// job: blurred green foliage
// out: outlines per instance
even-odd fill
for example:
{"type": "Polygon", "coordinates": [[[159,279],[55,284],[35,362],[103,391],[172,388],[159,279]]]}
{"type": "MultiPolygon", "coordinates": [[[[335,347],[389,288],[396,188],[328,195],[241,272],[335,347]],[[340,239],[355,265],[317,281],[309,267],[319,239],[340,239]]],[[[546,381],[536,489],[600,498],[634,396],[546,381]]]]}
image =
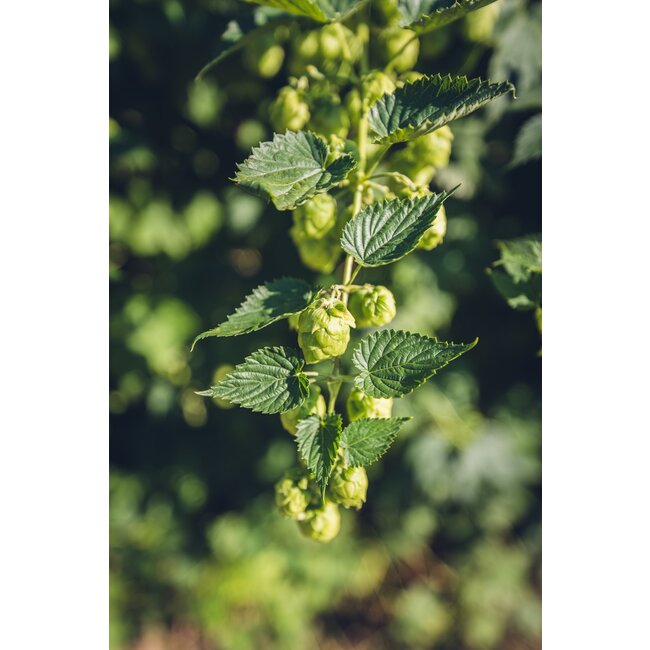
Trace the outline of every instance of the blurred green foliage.
{"type": "Polygon", "coordinates": [[[290,217],[233,187],[228,180],[251,146],[272,134],[267,108],[287,77],[288,57],[274,77],[269,66],[256,75],[245,50],[219,65],[198,84],[193,77],[214,54],[228,21],[251,10],[236,0],[111,0],[110,203],[111,621],[111,648],[254,649],[366,648],[371,649],[507,649],[540,647],[540,336],[526,313],[510,310],[484,270],[500,258],[496,240],[511,240],[541,230],[540,160],[511,165],[520,127],[540,112],[540,3],[502,0],[465,21],[423,37],[418,70],[510,78],[518,87],[518,101],[497,103],[456,125],[451,164],[434,179],[441,189],[464,183],[447,205],[448,231],[444,244],[431,252],[419,251],[391,268],[369,270],[367,280],[391,286],[399,308],[393,327],[460,340],[481,339],[474,351],[411,396],[396,401],[395,415],[414,415],[388,455],[370,469],[370,500],[358,518],[343,511],[342,533],[331,545],[319,546],[301,537],[292,522],[279,518],[273,508],[273,485],[294,460],[294,443],[278,420],[199,399],[194,393],[262,344],[295,345],[295,334],[280,322],[250,338],[212,339],[189,354],[192,336],[222,321],[252,288],[275,277],[307,275],[289,238],[290,217]]]}

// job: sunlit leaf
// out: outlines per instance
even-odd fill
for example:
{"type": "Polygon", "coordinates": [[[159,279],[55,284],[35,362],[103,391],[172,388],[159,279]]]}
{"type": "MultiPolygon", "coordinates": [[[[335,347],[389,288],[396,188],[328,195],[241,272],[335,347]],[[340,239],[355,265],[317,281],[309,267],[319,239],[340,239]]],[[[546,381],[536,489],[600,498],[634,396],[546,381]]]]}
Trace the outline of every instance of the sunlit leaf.
{"type": "Polygon", "coordinates": [[[355,377],[355,386],[370,396],[378,398],[400,397],[411,392],[435,374],[440,369],[475,346],[478,340],[468,344],[441,342],[426,336],[388,329],[375,332],[362,339],[354,350],[352,360],[354,365],[361,373],[355,377]]]}
{"type": "Polygon", "coordinates": [[[431,132],[454,120],[466,116],[495,98],[510,92],[514,95],[515,89],[509,82],[493,83],[476,78],[444,76],[440,74],[421,78],[381,97],[371,108],[369,114],[369,127],[375,142],[384,144],[407,141],[431,132]]]}
{"type": "Polygon", "coordinates": [[[206,397],[218,397],[258,412],[270,414],[284,412],[301,405],[309,394],[309,381],[302,371],[304,361],[296,350],[283,347],[268,347],[256,351],[249,356],[221,381],[208,390],[196,393],[206,397]]]}

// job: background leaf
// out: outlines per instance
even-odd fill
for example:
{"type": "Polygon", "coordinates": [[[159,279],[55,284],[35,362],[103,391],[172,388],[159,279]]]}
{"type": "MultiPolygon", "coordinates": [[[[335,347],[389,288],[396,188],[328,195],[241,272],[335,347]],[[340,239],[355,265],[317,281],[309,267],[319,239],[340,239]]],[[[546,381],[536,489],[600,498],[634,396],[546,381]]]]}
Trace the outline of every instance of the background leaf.
{"type": "Polygon", "coordinates": [[[256,331],[292,314],[303,310],[310,303],[312,296],[312,292],[309,286],[305,281],[294,278],[282,278],[258,286],[244,301],[234,314],[229,315],[226,321],[215,328],[211,329],[200,334],[195,338],[192,347],[200,340],[209,337],[235,336],[256,331]]]}
{"type": "Polygon", "coordinates": [[[328,145],[313,132],[287,132],[283,134],[275,134],[273,141],[261,143],[258,147],[253,149],[252,155],[238,167],[235,180],[244,187],[260,195],[271,199],[278,210],[290,210],[305,202],[315,194],[326,191],[343,180],[357,164],[351,155],[345,154],[333,161],[330,165],[326,165],[329,149],[328,145]]]}
{"type": "Polygon", "coordinates": [[[328,18],[323,10],[315,0],[245,0],[248,2],[278,9],[283,10],[295,15],[308,17],[318,22],[327,22],[328,18]]]}
{"type": "Polygon", "coordinates": [[[369,127],[375,142],[386,144],[406,141],[431,132],[454,120],[466,116],[495,98],[509,92],[515,93],[515,87],[509,82],[493,83],[476,78],[469,80],[465,76],[454,77],[437,74],[407,84],[391,93],[383,96],[371,108],[369,114],[369,127]]]}
{"type": "Polygon", "coordinates": [[[313,415],[298,422],[296,440],[300,454],[305,462],[316,478],[323,498],[336,457],[341,435],[342,425],[341,416],[337,414],[328,414],[322,419],[317,415],[313,415]]]}
{"type": "Polygon", "coordinates": [[[515,147],[513,158],[510,164],[511,168],[525,163],[531,160],[541,158],[542,154],[542,115],[541,113],[529,119],[521,128],[516,138],[515,147]]]}
{"type": "Polygon", "coordinates": [[[507,273],[512,276],[515,281],[520,281],[527,280],[532,273],[542,273],[542,248],[541,237],[534,235],[508,240],[501,240],[496,242],[501,254],[500,258],[495,264],[495,266],[503,266],[507,273]]]}
{"type": "Polygon", "coordinates": [[[283,347],[268,347],[256,351],[249,356],[220,382],[208,390],[197,394],[208,397],[218,397],[258,412],[270,414],[284,412],[301,405],[309,394],[309,383],[307,377],[301,372],[304,361],[295,350],[283,347]]]}
{"type": "Polygon", "coordinates": [[[344,227],[341,240],[341,245],[345,252],[353,256],[358,263],[370,268],[392,263],[406,255],[416,248],[421,237],[434,221],[440,207],[456,188],[453,190],[411,199],[395,199],[372,204],[353,217],[344,227]]]}
{"type": "Polygon", "coordinates": [[[372,419],[367,418],[356,420],[346,427],[342,434],[341,443],[344,450],[346,463],[354,467],[367,466],[379,459],[390,447],[403,423],[412,418],[406,417],[400,418],[372,419]]]}
{"type": "Polygon", "coordinates": [[[463,17],[469,13],[490,4],[496,0],[398,0],[398,7],[403,17],[401,24],[419,34],[424,34],[447,25],[463,17]]]}
{"type": "Polygon", "coordinates": [[[401,397],[411,392],[431,377],[440,369],[475,346],[478,339],[468,344],[458,344],[438,341],[427,336],[389,329],[378,331],[362,339],[354,350],[352,359],[354,366],[361,372],[355,379],[355,386],[370,396],[378,398],[401,397]]]}

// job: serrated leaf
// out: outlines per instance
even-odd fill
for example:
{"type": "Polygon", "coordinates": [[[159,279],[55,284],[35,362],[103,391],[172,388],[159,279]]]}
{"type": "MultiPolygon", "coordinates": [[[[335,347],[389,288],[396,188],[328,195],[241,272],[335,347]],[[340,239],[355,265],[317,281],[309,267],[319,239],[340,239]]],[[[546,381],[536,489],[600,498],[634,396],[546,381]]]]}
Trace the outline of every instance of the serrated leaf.
{"type": "Polygon", "coordinates": [[[272,141],[261,143],[258,147],[253,149],[252,155],[238,167],[235,179],[237,183],[262,196],[271,199],[278,210],[287,210],[294,209],[316,194],[324,192],[341,182],[356,165],[354,158],[346,153],[327,165],[329,146],[315,133],[301,131],[275,135],[272,141]]]}
{"type": "Polygon", "coordinates": [[[541,158],[542,154],[542,115],[541,113],[529,119],[521,128],[516,138],[513,158],[510,164],[511,168],[525,163],[531,160],[541,158]]]}
{"type": "Polygon", "coordinates": [[[282,10],[294,15],[303,16],[310,18],[318,22],[327,22],[328,18],[323,10],[315,0],[246,0],[247,2],[274,8],[282,10]]]}
{"type": "Polygon", "coordinates": [[[340,415],[334,414],[328,414],[322,419],[317,415],[312,415],[298,422],[296,438],[300,455],[317,480],[323,498],[335,462],[341,436],[342,424],[340,415]]]}
{"type": "Polygon", "coordinates": [[[400,418],[372,419],[366,418],[354,421],[344,429],[341,439],[341,445],[344,451],[346,463],[354,467],[368,466],[384,455],[394,440],[403,423],[412,418],[402,417],[400,418]]]}
{"type": "Polygon", "coordinates": [[[302,371],[304,361],[296,350],[283,347],[268,347],[256,351],[250,355],[220,382],[208,390],[196,393],[208,397],[218,397],[258,412],[270,414],[284,412],[301,405],[309,394],[309,381],[302,371]]]}
{"type": "Polygon", "coordinates": [[[252,332],[263,328],[281,319],[301,311],[311,302],[312,292],[308,284],[302,280],[293,278],[282,278],[258,286],[244,301],[236,310],[234,314],[229,315],[224,323],[197,336],[192,345],[192,350],[198,341],[208,337],[214,337],[236,336],[252,332]]]}
{"type": "Polygon", "coordinates": [[[410,199],[395,199],[372,204],[353,217],[344,227],[341,239],[341,245],[345,252],[352,256],[361,266],[374,267],[388,264],[400,259],[415,249],[423,234],[432,224],[440,207],[456,188],[448,192],[443,192],[410,199]]]}
{"type": "Polygon", "coordinates": [[[454,120],[466,116],[490,101],[508,92],[515,92],[514,86],[510,82],[492,83],[476,78],[469,80],[465,76],[454,77],[437,74],[432,76],[421,78],[381,97],[371,108],[369,114],[369,127],[375,142],[383,144],[407,141],[431,132],[454,120]]]}
{"type": "Polygon", "coordinates": [[[438,341],[427,336],[389,329],[375,332],[363,338],[355,348],[352,358],[353,364],[361,373],[355,377],[354,383],[356,387],[371,396],[377,398],[400,397],[409,393],[426,381],[447,364],[475,346],[478,340],[468,344],[458,344],[438,341]]]}
{"type": "Polygon", "coordinates": [[[403,27],[407,27],[419,34],[424,34],[445,26],[463,17],[473,11],[491,4],[494,0],[398,0],[398,8],[403,18],[400,23],[403,27]]]}

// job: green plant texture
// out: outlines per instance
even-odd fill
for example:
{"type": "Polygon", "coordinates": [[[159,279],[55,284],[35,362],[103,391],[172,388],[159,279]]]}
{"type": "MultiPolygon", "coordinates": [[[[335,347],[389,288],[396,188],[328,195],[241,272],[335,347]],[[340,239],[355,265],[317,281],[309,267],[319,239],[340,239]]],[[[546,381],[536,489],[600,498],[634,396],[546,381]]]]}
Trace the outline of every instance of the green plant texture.
{"type": "MultiPolygon", "coordinates": [[[[366,314],[381,310],[370,302],[382,300],[371,285],[354,284],[364,270],[395,263],[414,251],[433,225],[443,205],[456,189],[433,193],[427,182],[394,169],[391,163],[392,146],[402,142],[417,148],[419,140],[468,115],[493,100],[516,89],[506,79],[495,83],[477,78],[436,74],[428,76],[415,74],[416,56],[406,65],[404,56],[417,42],[416,32],[386,30],[382,35],[401,43],[390,57],[379,64],[370,62],[369,14],[360,3],[347,3],[343,14],[323,0],[300,1],[254,0],[258,4],[329,25],[311,33],[317,49],[313,61],[278,92],[273,119],[282,131],[253,148],[248,158],[238,165],[234,180],[243,189],[272,202],[278,211],[294,211],[294,239],[299,247],[333,235],[322,260],[324,269],[333,270],[343,252],[339,281],[317,289],[296,278],[276,279],[255,289],[223,323],[197,337],[196,341],[215,336],[236,336],[254,332],[285,318],[297,318],[299,355],[296,350],[276,347],[259,349],[215,385],[197,395],[225,400],[268,415],[299,409],[309,397],[309,384],[315,384],[328,394],[326,415],[310,414],[296,422],[297,456],[321,498],[305,502],[303,510],[281,508],[282,514],[300,522],[300,531],[315,540],[328,543],[338,534],[339,524],[328,524],[324,535],[320,524],[351,501],[327,487],[334,472],[369,465],[385,454],[405,419],[385,418],[358,419],[345,428],[337,411],[339,391],[346,382],[372,399],[405,397],[477,343],[455,344],[400,330],[382,329],[363,337],[353,351],[351,368],[345,358],[351,329],[389,324],[397,312],[394,303],[387,317],[374,322],[372,317],[355,319],[347,305],[356,292],[364,291],[366,314]],[[312,517],[319,525],[307,525],[312,517]],[[401,187],[396,193],[390,182],[401,187]]],[[[429,16],[427,7],[419,7],[414,24],[420,33],[442,25],[486,4],[465,2],[442,8],[429,16]]],[[[317,267],[322,261],[309,262],[309,249],[303,255],[308,266],[317,267]]]]}
{"type": "Polygon", "coordinates": [[[297,650],[317,648],[392,650],[494,650],[540,647],[541,532],[540,459],[541,236],[541,147],[540,4],[538,0],[307,0],[246,2],[242,0],[110,0],[110,328],[110,650],[297,650]]]}

